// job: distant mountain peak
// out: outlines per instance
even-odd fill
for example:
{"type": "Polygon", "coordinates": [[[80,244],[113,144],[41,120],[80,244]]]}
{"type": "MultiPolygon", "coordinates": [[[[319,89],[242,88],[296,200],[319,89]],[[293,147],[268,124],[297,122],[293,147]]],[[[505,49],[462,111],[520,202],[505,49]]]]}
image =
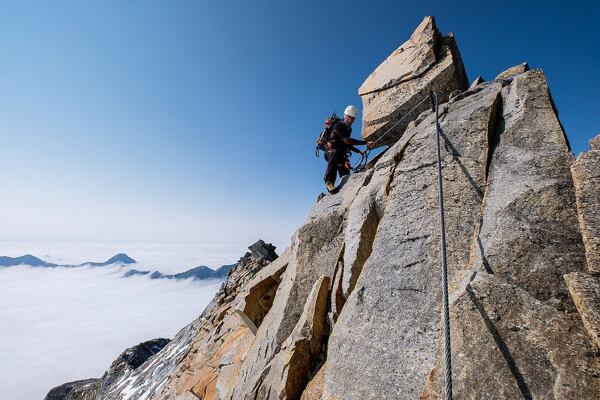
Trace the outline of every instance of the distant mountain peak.
{"type": "Polygon", "coordinates": [[[148,275],[152,279],[173,279],[177,280],[184,279],[193,279],[197,280],[210,279],[223,279],[227,277],[229,271],[238,264],[231,264],[229,265],[224,265],[216,270],[206,266],[198,266],[180,273],[172,274],[164,274],[158,271],[143,271],[132,269],[126,272],[123,277],[137,276],[142,275],[148,275]]]}
{"type": "Polygon", "coordinates": [[[101,267],[110,265],[115,264],[131,264],[136,263],[136,261],[124,253],[119,253],[107,260],[107,261],[99,263],[100,262],[88,262],[78,265],[80,266],[84,266],[101,267]]]}
{"type": "Polygon", "coordinates": [[[12,257],[0,256],[0,266],[11,266],[22,265],[37,266],[54,267],[57,265],[50,263],[46,262],[37,257],[30,254],[26,254],[26,255],[18,257],[12,257]]]}
{"type": "Polygon", "coordinates": [[[116,263],[129,264],[136,263],[136,260],[133,259],[126,254],[124,253],[118,253],[105,262],[104,264],[112,264],[116,263]]]}
{"type": "Polygon", "coordinates": [[[137,262],[125,253],[118,253],[105,262],[88,262],[78,265],[67,265],[50,263],[43,260],[30,254],[28,254],[18,257],[14,257],[0,256],[0,267],[4,267],[22,265],[27,265],[35,267],[68,267],[91,266],[95,267],[104,266],[115,264],[132,264],[137,262]]]}

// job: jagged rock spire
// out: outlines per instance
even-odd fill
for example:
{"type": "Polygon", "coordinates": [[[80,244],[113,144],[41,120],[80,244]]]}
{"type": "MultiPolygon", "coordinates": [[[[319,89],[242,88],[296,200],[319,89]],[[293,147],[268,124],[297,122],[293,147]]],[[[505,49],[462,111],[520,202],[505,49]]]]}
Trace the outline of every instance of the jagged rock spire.
{"type": "Polygon", "coordinates": [[[362,135],[364,139],[376,141],[378,145],[388,145],[395,142],[403,133],[411,120],[430,107],[429,101],[418,105],[432,90],[437,91],[440,101],[445,102],[453,91],[467,89],[468,81],[456,42],[452,33],[444,37],[439,31],[432,16],[424,18],[409,39],[391,54],[372,72],[358,90],[363,102],[363,119],[362,135]]]}

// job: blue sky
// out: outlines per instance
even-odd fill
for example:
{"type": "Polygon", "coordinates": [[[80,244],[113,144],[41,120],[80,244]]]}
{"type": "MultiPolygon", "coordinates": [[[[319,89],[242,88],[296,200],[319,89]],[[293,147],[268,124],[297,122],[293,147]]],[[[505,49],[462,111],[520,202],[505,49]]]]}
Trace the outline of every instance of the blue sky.
{"type": "Polygon", "coordinates": [[[470,79],[480,75],[489,80],[502,70],[523,61],[545,70],[563,124],[575,153],[587,149],[587,141],[599,132],[600,48],[596,30],[600,7],[594,3],[538,2],[444,2],[431,1],[413,5],[407,2],[311,1],[299,2],[233,1],[3,1],[0,16],[0,128],[2,151],[0,162],[2,228],[0,240],[53,240],[251,243],[259,237],[285,246],[322,189],[323,160],[314,158],[314,141],[326,115],[351,103],[362,106],[356,90],[371,71],[407,38],[425,15],[434,15],[442,33],[454,32],[470,79]]]}

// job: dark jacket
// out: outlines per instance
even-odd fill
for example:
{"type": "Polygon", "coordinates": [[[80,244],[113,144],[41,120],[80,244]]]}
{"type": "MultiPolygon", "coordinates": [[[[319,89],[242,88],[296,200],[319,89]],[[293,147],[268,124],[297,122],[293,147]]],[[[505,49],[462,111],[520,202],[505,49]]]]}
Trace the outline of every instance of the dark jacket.
{"type": "Polygon", "coordinates": [[[364,145],[368,142],[362,140],[358,140],[351,137],[352,127],[344,123],[344,121],[338,121],[334,126],[330,141],[334,150],[349,150],[353,151],[357,153],[361,151],[353,145],[364,145]]]}

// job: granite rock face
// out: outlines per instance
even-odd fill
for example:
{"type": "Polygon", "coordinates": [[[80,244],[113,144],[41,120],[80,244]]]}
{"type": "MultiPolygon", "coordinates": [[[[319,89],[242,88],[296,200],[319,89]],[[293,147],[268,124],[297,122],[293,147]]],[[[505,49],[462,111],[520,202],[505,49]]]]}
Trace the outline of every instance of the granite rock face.
{"type": "Polygon", "coordinates": [[[363,122],[362,135],[365,140],[374,140],[378,146],[392,144],[401,136],[410,121],[430,106],[428,101],[420,102],[428,96],[430,90],[435,90],[443,101],[447,101],[449,96],[454,91],[467,89],[468,83],[465,70],[453,35],[443,36],[439,31],[432,16],[427,16],[420,24],[410,38],[389,56],[365,81],[358,90],[363,102],[363,122]]]}
{"type": "Polygon", "coordinates": [[[572,302],[562,277],[566,273],[585,270],[585,254],[577,217],[575,193],[570,167],[573,160],[550,97],[546,80],[542,70],[533,70],[514,77],[511,83],[502,89],[502,114],[498,124],[492,157],[490,161],[488,186],[483,207],[482,221],[476,242],[474,260],[478,269],[502,278],[526,290],[537,299],[562,309],[572,309],[572,302]]]}
{"type": "Polygon", "coordinates": [[[593,339],[597,350],[600,349],[600,275],[600,216],[600,135],[590,141],[591,151],[581,153],[571,168],[575,184],[578,214],[585,250],[588,273],[578,272],[565,275],[565,280],[584,325],[589,335],[593,339]]]}
{"type": "MultiPolygon", "coordinates": [[[[480,399],[596,399],[600,390],[600,360],[582,324],[580,319],[536,299],[528,292],[492,274],[480,272],[473,277],[467,275],[463,285],[452,294],[451,317],[453,369],[455,376],[453,389],[456,398],[480,399]]],[[[426,389],[424,399],[443,399],[442,367],[440,359],[432,376],[434,384],[426,389]]]]}
{"type": "Polygon", "coordinates": [[[566,282],[576,306],[581,316],[584,325],[589,335],[593,340],[597,348],[600,349],[600,279],[585,273],[578,272],[565,275],[566,282]]]}
{"type": "MultiPolygon", "coordinates": [[[[423,121],[408,128],[404,135],[378,162],[371,183],[361,190],[367,193],[385,187],[385,193],[357,197],[349,214],[350,219],[354,208],[363,209],[363,202],[373,201],[382,214],[375,234],[371,236],[372,250],[334,327],[328,346],[328,368],[325,372],[324,399],[379,399],[402,394],[407,398],[418,398],[435,361],[439,331],[440,276],[437,272],[439,243],[437,209],[435,118],[431,113],[423,121]]],[[[478,213],[483,195],[489,129],[494,126],[499,102],[500,85],[492,85],[474,95],[474,99],[464,99],[444,108],[442,126],[447,149],[444,159],[447,184],[445,193],[448,199],[447,218],[449,246],[448,258],[450,266],[466,266],[470,251],[470,241],[478,224],[478,213]]]]}
{"type": "Polygon", "coordinates": [[[256,336],[247,354],[232,395],[233,399],[269,398],[272,388],[266,383],[278,380],[271,376],[274,372],[270,366],[276,358],[285,356],[281,351],[281,346],[292,333],[303,312],[306,301],[314,285],[321,277],[326,276],[331,280],[335,274],[335,270],[343,249],[343,236],[345,224],[345,215],[356,194],[363,185],[367,174],[356,174],[351,177],[340,194],[333,196],[327,196],[317,203],[311,212],[306,223],[296,231],[292,240],[289,260],[282,281],[277,290],[274,304],[258,329],[256,336]]]}
{"type": "MultiPolygon", "coordinates": [[[[294,233],[289,249],[276,259],[261,242],[232,269],[225,285],[198,319],[181,331],[164,349],[137,368],[122,375],[105,390],[105,399],[349,400],[358,399],[443,399],[439,209],[437,182],[435,115],[425,106],[389,143],[390,147],[368,164],[367,170],[353,174],[339,193],[322,197],[312,208],[305,223],[294,233]]],[[[520,65],[487,82],[479,79],[469,89],[453,77],[454,86],[439,109],[450,297],[451,333],[455,399],[600,399],[599,306],[600,298],[593,240],[598,212],[598,163],[594,161],[598,141],[575,164],[542,71],[520,65]]],[[[387,96],[422,79],[431,82],[437,67],[445,65],[434,45],[445,46],[431,19],[426,19],[403,50],[386,61],[362,88],[365,96],[387,96]]],[[[378,108],[399,112],[416,97],[408,95],[378,108]]]]}
{"type": "Polygon", "coordinates": [[[586,253],[588,270],[593,273],[600,273],[600,135],[590,141],[591,151],[581,153],[571,168],[574,180],[577,197],[577,204],[579,220],[581,227],[586,253]]]}
{"type": "Polygon", "coordinates": [[[275,251],[275,247],[271,244],[267,244],[262,240],[260,240],[255,243],[249,247],[249,254],[252,259],[256,261],[265,261],[269,262],[273,261],[278,257],[275,251]]]}
{"type": "Polygon", "coordinates": [[[270,372],[262,385],[269,388],[269,397],[276,398],[285,398],[296,399],[300,397],[308,381],[309,375],[317,364],[321,361],[323,340],[326,326],[327,303],[328,287],[331,280],[326,276],[322,276],[315,283],[307,299],[303,312],[294,329],[282,345],[278,354],[269,365],[270,372]]]}
{"type": "MultiPolygon", "coordinates": [[[[502,84],[500,113],[492,136],[485,192],[481,207],[481,218],[476,236],[472,239],[468,270],[455,277],[451,318],[454,368],[461,375],[456,380],[455,393],[466,398],[570,398],[593,399],[599,394],[598,357],[580,316],[576,314],[572,298],[563,277],[586,270],[585,254],[576,209],[575,188],[569,169],[573,159],[553,105],[544,75],[540,69],[500,78],[497,82],[502,84]]],[[[424,399],[441,399],[443,373],[440,354],[425,389],[424,399]]]]}

